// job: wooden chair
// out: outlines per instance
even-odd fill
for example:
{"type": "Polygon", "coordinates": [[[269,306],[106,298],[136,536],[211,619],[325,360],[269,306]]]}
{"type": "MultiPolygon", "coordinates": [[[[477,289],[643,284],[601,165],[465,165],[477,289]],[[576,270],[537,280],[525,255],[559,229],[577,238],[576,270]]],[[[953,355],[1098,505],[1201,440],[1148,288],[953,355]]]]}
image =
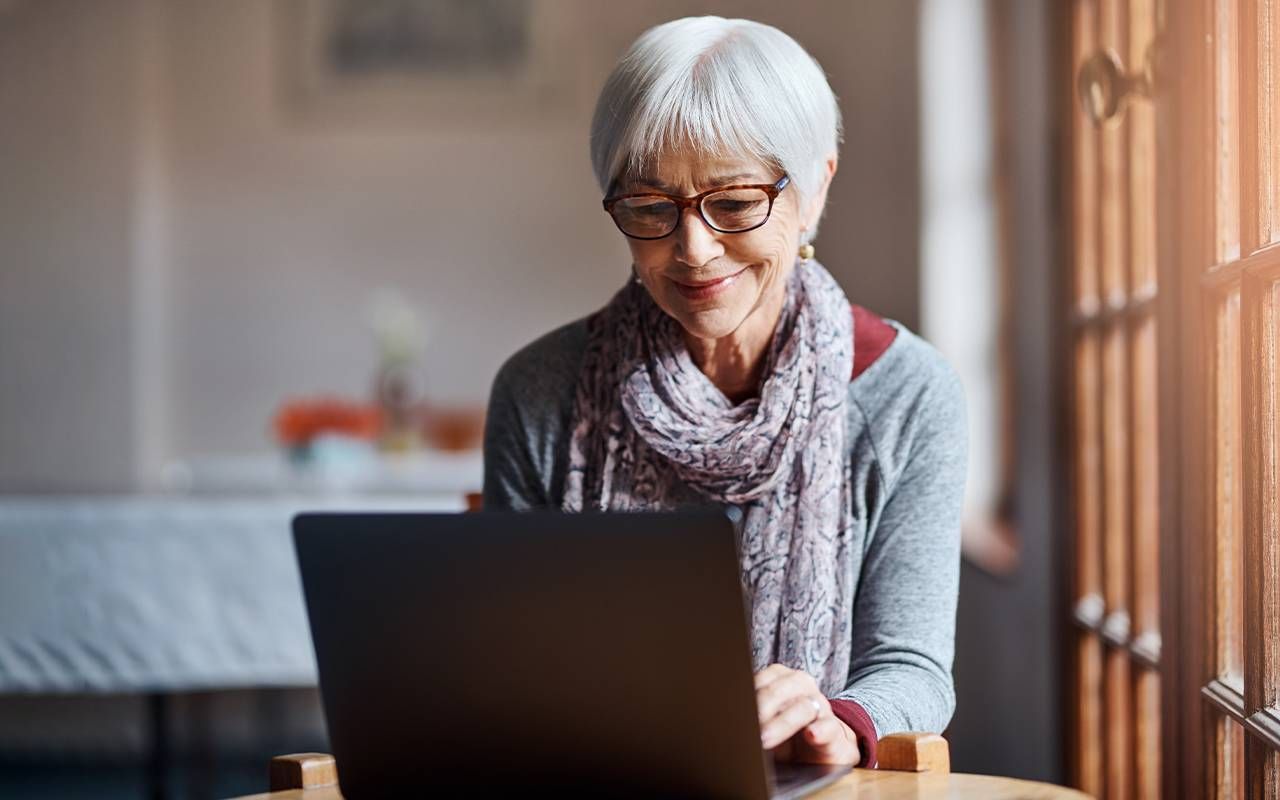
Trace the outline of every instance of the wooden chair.
{"type": "MultiPolygon", "coordinates": [[[[927,733],[897,733],[880,739],[878,745],[878,769],[913,772],[950,773],[949,745],[941,735],[927,733]]],[[[333,755],[317,753],[300,753],[280,756],[272,759],[270,766],[270,791],[307,790],[337,785],[337,767],[333,755]]]]}

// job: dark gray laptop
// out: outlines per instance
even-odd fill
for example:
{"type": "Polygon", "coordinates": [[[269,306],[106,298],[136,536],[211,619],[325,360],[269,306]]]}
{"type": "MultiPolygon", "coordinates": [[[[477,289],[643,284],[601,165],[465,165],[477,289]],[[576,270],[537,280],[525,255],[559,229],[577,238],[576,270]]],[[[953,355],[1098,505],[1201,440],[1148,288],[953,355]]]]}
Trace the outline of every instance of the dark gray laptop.
{"type": "Polygon", "coordinates": [[[837,779],[848,767],[774,765],[762,750],[733,525],[724,514],[708,512],[650,514],[301,514],[293,522],[329,734],[346,800],[401,795],[477,795],[548,789],[576,795],[650,797],[788,798],[801,796],[837,779]]]}

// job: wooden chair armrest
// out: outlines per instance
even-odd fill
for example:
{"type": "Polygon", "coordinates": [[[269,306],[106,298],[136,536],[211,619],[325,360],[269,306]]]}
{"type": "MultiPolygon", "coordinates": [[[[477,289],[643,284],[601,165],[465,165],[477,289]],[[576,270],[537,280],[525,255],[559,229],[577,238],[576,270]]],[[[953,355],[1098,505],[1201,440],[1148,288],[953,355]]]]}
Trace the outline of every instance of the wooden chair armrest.
{"type": "Polygon", "coordinates": [[[877,768],[900,771],[950,773],[949,744],[942,736],[932,733],[895,733],[879,739],[877,746],[877,768]]]}
{"type": "Polygon", "coordinates": [[[320,753],[299,753],[274,757],[270,763],[269,778],[269,786],[271,792],[299,789],[309,789],[335,785],[338,783],[335,758],[331,755],[320,753]]]}

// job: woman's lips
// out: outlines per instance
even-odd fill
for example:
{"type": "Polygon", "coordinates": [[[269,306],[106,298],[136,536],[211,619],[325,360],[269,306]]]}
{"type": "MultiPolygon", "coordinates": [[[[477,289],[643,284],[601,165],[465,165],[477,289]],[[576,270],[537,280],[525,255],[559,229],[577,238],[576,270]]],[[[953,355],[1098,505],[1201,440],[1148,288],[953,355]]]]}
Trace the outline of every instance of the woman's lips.
{"type": "Polygon", "coordinates": [[[737,272],[711,281],[701,282],[694,284],[678,282],[672,278],[672,282],[683,297],[690,300],[703,300],[717,296],[728,289],[746,269],[744,268],[737,272]]]}

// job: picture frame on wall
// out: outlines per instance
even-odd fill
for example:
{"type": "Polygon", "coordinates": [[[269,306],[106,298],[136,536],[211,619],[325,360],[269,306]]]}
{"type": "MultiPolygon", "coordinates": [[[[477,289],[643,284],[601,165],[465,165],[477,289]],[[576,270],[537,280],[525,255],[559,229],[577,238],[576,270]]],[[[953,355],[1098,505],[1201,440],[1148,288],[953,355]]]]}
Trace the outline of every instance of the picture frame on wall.
{"type": "Polygon", "coordinates": [[[572,107],[577,95],[574,47],[565,46],[574,33],[570,4],[544,0],[278,0],[276,17],[281,105],[290,120],[340,126],[447,126],[456,122],[472,125],[490,120],[509,120],[515,115],[535,119],[563,114],[572,107]]]}

